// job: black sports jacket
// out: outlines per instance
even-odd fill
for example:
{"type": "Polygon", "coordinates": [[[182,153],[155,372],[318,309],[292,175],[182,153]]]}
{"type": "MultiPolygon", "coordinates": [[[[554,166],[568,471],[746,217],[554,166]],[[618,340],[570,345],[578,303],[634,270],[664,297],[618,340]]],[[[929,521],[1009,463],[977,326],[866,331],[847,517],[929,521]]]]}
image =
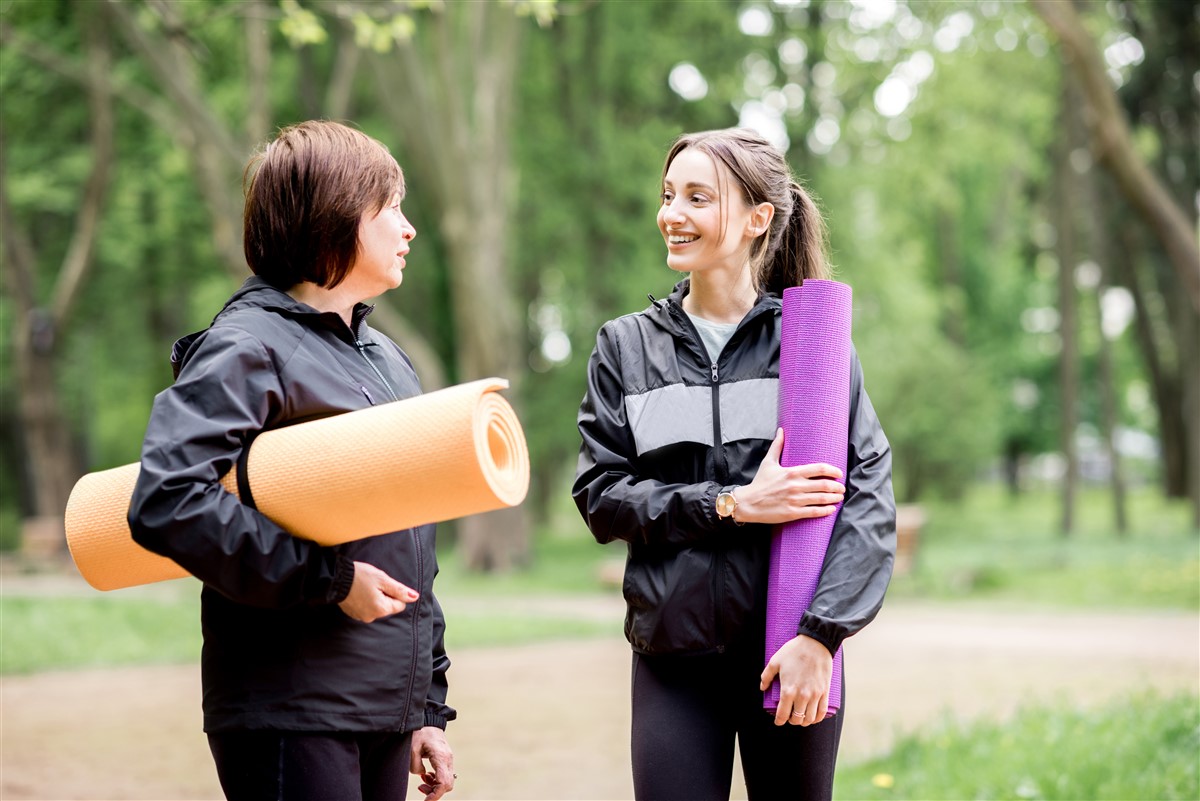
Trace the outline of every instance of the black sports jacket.
{"type": "MultiPolygon", "coordinates": [[[[603,544],[618,538],[629,543],[623,590],[628,607],[624,632],[635,650],[646,654],[720,652],[731,646],[763,646],[771,526],[759,524],[740,526],[716,516],[714,499],[723,486],[750,484],[777,430],[781,300],[765,294],[739,325],[714,364],[680,304],[689,287],[685,279],[666,300],[655,301],[646,310],[610,321],[601,328],[588,367],[588,387],[577,418],[582,442],[572,496],[595,538],[603,544]]],[[[797,632],[813,637],[834,653],[844,639],[867,625],[880,609],[891,574],[896,536],[890,448],[863,386],[861,366],[854,354],[850,392],[849,442],[845,497],[826,556],[822,576],[809,609],[797,623],[797,632]]]]}
{"type": "Polygon", "coordinates": [[[393,342],[369,328],[364,320],[371,308],[360,304],[354,311],[352,331],[338,314],[319,312],[253,276],[232,296],[209,329],[178,341],[172,356],[178,380],[156,397],[143,447],[140,473],[128,516],[135,541],[174,560],[202,581],[204,729],[209,732],[254,729],[321,731],[408,731],[432,724],[443,728],[456,712],[446,705],[448,660],[443,647],[444,619],[431,587],[437,570],[434,525],[327,547],[293,537],[218,484],[260,432],[421,393],[411,362],[393,342]],[[354,561],[368,562],[422,594],[402,612],[367,625],[347,617],[337,605],[350,591],[354,561]]]}

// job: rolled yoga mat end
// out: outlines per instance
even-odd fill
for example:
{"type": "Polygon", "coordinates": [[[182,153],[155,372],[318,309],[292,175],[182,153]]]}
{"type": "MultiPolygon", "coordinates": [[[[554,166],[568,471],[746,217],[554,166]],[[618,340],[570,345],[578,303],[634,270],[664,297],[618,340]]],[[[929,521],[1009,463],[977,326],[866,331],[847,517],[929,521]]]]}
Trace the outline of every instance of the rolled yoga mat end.
{"type": "Polygon", "coordinates": [[[127,521],[128,508],[141,465],[135,463],[107,470],[86,474],[77,481],[67,503],[64,522],[68,548],[79,572],[92,587],[104,591],[184,577],[190,575],[171,559],[153,553],[134,542],[127,521]]]}

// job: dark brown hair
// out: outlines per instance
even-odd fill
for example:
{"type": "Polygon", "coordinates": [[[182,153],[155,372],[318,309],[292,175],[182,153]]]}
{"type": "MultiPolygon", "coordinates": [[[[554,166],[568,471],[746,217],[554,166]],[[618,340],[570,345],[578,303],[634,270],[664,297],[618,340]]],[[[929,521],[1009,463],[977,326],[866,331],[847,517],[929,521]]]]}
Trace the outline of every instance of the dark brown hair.
{"type": "Polygon", "coordinates": [[[827,254],[827,233],[825,223],[817,204],[793,176],[783,154],[760,135],[749,129],[731,128],[680,135],[672,145],[663,166],[663,181],[674,158],[685,149],[694,148],[709,155],[717,165],[724,165],[741,189],[746,202],[751,207],[767,201],[775,207],[775,213],[768,229],[751,244],[752,276],[756,290],[781,294],[784,288],[799,285],[806,278],[830,278],[827,254]]]}
{"type": "Polygon", "coordinates": [[[376,214],[405,190],[403,173],[385,145],[357,130],[332,121],[308,121],[281,129],[276,137],[252,157],[244,173],[244,252],[251,270],[274,286],[285,290],[305,280],[329,289],[340,283],[351,270],[358,252],[358,225],[364,214],[376,214]]]}

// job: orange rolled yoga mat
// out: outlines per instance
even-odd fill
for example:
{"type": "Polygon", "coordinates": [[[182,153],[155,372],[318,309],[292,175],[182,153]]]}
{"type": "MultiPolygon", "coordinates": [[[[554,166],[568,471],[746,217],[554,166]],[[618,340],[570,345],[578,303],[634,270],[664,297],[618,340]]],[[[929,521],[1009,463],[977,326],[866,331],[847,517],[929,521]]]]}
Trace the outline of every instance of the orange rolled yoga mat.
{"type": "MultiPolygon", "coordinates": [[[[495,391],[508,387],[506,380],[491,377],[395,402],[265,432],[254,440],[247,458],[247,474],[258,510],[295,536],[330,545],[520,504],[528,491],[530,467],[524,434],[512,406],[495,391]]],[[[127,522],[128,508],[140,466],[136,463],[83,476],[74,486],[64,515],[68,547],[80,573],[95,589],[110,590],[188,576],[174,561],[149,552],[134,542],[127,522]]],[[[221,479],[228,492],[238,495],[234,470],[221,479]]]]}

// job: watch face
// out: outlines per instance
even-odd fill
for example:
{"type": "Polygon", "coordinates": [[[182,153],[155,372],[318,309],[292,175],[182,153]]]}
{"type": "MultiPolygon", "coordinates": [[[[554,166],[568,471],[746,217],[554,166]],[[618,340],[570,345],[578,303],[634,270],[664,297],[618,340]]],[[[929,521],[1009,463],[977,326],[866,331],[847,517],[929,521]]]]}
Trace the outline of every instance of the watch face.
{"type": "Polygon", "coordinates": [[[726,492],[721,492],[716,499],[716,507],[718,515],[722,517],[727,517],[731,515],[736,505],[736,501],[732,493],[726,492]]]}

